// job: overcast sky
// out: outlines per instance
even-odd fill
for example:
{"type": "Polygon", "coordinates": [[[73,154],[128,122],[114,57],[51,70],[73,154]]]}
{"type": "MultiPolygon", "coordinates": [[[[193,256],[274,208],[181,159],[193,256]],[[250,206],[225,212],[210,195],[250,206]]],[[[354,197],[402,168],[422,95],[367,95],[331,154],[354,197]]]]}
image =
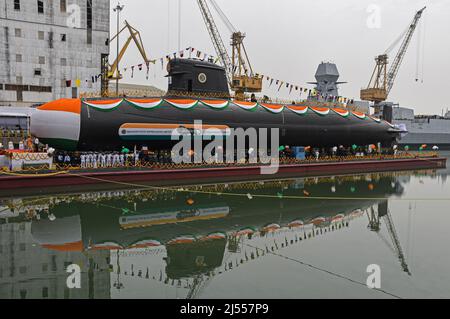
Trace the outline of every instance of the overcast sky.
{"type": "MultiPolygon", "coordinates": [[[[418,114],[439,113],[450,107],[450,10],[450,0],[216,0],[235,27],[247,34],[245,42],[255,72],[297,85],[309,87],[305,82],[313,81],[317,65],[322,61],[329,61],[337,64],[341,76],[340,80],[349,82],[340,86],[340,95],[357,99],[360,89],[367,85],[374,67],[374,56],[383,53],[407,27],[417,10],[426,5],[427,7],[401,67],[389,99],[405,107],[413,107],[418,114]],[[377,28],[376,7],[380,10],[379,28],[377,28]],[[415,82],[417,69],[419,81],[415,82]]],[[[216,55],[197,4],[197,0],[120,0],[125,6],[121,16],[141,32],[146,51],[151,58],[158,58],[177,51],[191,46],[203,52],[216,55]],[[181,1],[181,37],[178,36],[179,6],[181,1]]],[[[135,71],[133,79],[129,70],[123,82],[153,85],[165,89],[167,85],[165,74],[158,60],[147,81],[144,72],[135,71]]],[[[143,62],[133,44],[123,60],[121,67],[138,64],[143,62]]],[[[290,94],[287,88],[278,92],[265,81],[264,94],[292,99],[298,96],[294,93],[290,94]]],[[[229,42],[230,32],[217,16],[216,21],[225,43],[229,42]]],[[[116,16],[111,14],[111,33],[116,34],[116,16]]],[[[392,61],[397,51],[398,45],[389,55],[392,61]]],[[[117,4],[117,0],[111,0],[111,8],[117,4]]]]}

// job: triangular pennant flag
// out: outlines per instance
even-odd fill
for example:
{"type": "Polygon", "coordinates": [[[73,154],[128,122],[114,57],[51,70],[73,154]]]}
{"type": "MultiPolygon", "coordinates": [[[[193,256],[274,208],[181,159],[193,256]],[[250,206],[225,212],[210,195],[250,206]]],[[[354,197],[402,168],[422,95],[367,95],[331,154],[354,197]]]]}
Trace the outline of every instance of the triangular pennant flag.
{"type": "Polygon", "coordinates": [[[150,62],[146,62],[146,69],[147,67],[146,76],[147,81],[149,78],[150,64],[150,62]]]}

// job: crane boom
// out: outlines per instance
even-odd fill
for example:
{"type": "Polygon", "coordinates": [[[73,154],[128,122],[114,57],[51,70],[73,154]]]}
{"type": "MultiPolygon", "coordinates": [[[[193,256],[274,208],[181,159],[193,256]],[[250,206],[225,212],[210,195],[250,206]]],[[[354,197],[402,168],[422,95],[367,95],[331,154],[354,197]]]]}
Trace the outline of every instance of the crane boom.
{"type": "MultiPolygon", "coordinates": [[[[391,90],[394,84],[394,82],[413,35],[423,12],[426,8],[426,6],[416,13],[406,32],[402,34],[403,40],[398,52],[397,53],[389,70],[387,72],[388,58],[387,52],[375,57],[376,65],[368,85],[366,89],[361,90],[361,100],[370,101],[374,102],[376,106],[381,102],[386,101],[391,90]]],[[[396,44],[401,38],[400,36],[394,43],[396,44]]],[[[391,45],[388,50],[392,49],[394,45],[391,45]]]]}
{"type": "Polygon", "coordinates": [[[415,30],[424,10],[426,9],[426,6],[416,13],[412,22],[410,25],[408,30],[405,36],[398,52],[389,70],[387,77],[387,86],[386,91],[388,95],[393,87],[394,82],[399,70],[401,64],[406,53],[408,47],[410,43],[415,30]]]}
{"type": "Polygon", "coordinates": [[[101,95],[104,97],[109,96],[109,81],[111,80],[122,79],[123,76],[118,68],[118,64],[122,59],[131,42],[134,41],[143,59],[146,64],[151,63],[155,64],[156,60],[149,59],[146,53],[141,36],[138,30],[134,28],[125,20],[125,25],[115,36],[110,39],[110,42],[114,41],[120,34],[126,30],[128,30],[130,34],[119,53],[114,62],[110,66],[105,60],[103,63],[106,70],[106,75],[103,76],[102,80],[102,84],[101,95]]]}
{"type": "Polygon", "coordinates": [[[232,33],[231,39],[232,53],[232,57],[229,56],[207,3],[207,0],[197,0],[198,4],[214,46],[222,64],[225,68],[228,81],[231,90],[235,91],[235,98],[243,100],[246,92],[256,93],[262,91],[262,78],[253,74],[253,70],[251,66],[250,61],[243,42],[245,35],[244,33],[237,31],[214,0],[209,0],[227,27],[232,33]]]}
{"type": "Polygon", "coordinates": [[[214,46],[216,52],[220,59],[221,63],[226,70],[228,81],[231,84],[232,65],[231,60],[217,27],[207,3],[206,4],[206,0],[197,0],[201,12],[208,31],[214,46]]]}

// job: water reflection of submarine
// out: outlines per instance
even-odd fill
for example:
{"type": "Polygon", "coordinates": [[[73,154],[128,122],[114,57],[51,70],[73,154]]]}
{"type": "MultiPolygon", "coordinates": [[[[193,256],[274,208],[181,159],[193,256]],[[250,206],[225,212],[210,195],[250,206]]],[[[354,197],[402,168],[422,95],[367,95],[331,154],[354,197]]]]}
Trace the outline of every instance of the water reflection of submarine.
{"type": "MultiPolygon", "coordinates": [[[[359,209],[363,209],[379,202],[379,198],[401,193],[403,189],[391,178],[382,178],[375,181],[338,181],[315,184],[305,186],[313,196],[330,196],[349,197],[353,196],[352,187],[358,190],[358,195],[364,200],[322,200],[318,199],[294,200],[279,198],[255,198],[251,200],[240,197],[220,197],[220,203],[214,203],[215,196],[199,194],[192,194],[196,204],[186,207],[186,195],[177,193],[167,201],[144,201],[136,203],[136,214],[132,210],[133,203],[121,199],[108,199],[108,205],[98,205],[98,201],[94,200],[90,203],[60,203],[50,208],[50,212],[58,218],[56,223],[42,220],[33,222],[31,231],[39,243],[56,245],[59,241],[62,249],[74,242],[72,238],[63,239],[65,232],[60,230],[66,226],[58,224],[67,219],[69,225],[75,223],[72,227],[80,229],[78,233],[83,234],[83,249],[113,241],[119,247],[130,247],[146,239],[165,244],[178,237],[188,235],[193,238],[203,237],[219,231],[226,233],[238,232],[248,228],[262,230],[272,224],[288,227],[300,222],[317,224],[316,226],[359,209]],[[126,207],[131,206],[125,215],[122,209],[112,211],[110,207],[126,207]],[[332,194],[331,187],[338,184],[337,189],[332,194]],[[57,235],[54,241],[49,241],[53,234],[57,235]],[[196,203],[209,203],[207,207],[196,203]],[[144,234],[141,227],[148,227],[144,234]],[[189,228],[182,225],[189,222],[189,228]],[[73,215],[78,219],[72,220],[73,215]],[[172,208],[177,204],[179,208],[172,208]],[[368,197],[374,197],[373,201],[368,197]]],[[[256,189],[251,192],[255,195],[272,193],[276,194],[281,188],[270,188],[256,189]]],[[[298,195],[297,183],[290,181],[291,188],[283,189],[285,196],[298,195]]],[[[248,189],[234,189],[235,192],[246,193],[248,189]]]]}

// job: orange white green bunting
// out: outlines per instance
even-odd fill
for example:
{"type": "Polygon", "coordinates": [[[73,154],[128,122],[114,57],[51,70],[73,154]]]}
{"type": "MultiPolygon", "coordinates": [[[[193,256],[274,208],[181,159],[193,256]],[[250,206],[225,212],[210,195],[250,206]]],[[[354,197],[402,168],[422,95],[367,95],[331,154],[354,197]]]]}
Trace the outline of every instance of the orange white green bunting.
{"type": "Polygon", "coordinates": [[[337,108],[332,108],[333,111],[337,114],[343,117],[348,117],[350,113],[348,110],[337,108]]]}
{"type": "Polygon", "coordinates": [[[295,220],[291,222],[287,225],[290,228],[294,228],[304,226],[304,222],[301,220],[295,220]]]}
{"type": "Polygon", "coordinates": [[[263,103],[258,104],[263,107],[265,109],[273,113],[277,114],[282,112],[284,108],[284,106],[283,105],[269,104],[263,103]]]}
{"type": "Polygon", "coordinates": [[[199,102],[198,100],[186,99],[166,99],[165,101],[172,105],[172,106],[176,107],[180,109],[189,109],[195,107],[198,103],[199,102]]]}
{"type": "Polygon", "coordinates": [[[308,107],[306,106],[297,106],[291,105],[286,107],[288,108],[288,109],[297,114],[302,115],[306,114],[308,110],[308,107]]]}
{"type": "Polygon", "coordinates": [[[330,111],[330,108],[318,107],[310,107],[310,109],[314,111],[316,113],[323,116],[326,115],[328,115],[330,111]]]}
{"type": "Polygon", "coordinates": [[[124,248],[121,245],[114,242],[105,242],[103,243],[97,244],[91,247],[92,250],[119,250],[124,248]]]}
{"type": "Polygon", "coordinates": [[[339,214],[337,215],[333,217],[332,216],[331,222],[338,222],[342,221],[345,217],[345,215],[343,214],[339,214]]]}
{"type": "Polygon", "coordinates": [[[201,103],[212,108],[217,109],[223,109],[229,106],[229,101],[225,100],[201,100],[201,103]]]}
{"type": "Polygon", "coordinates": [[[160,242],[156,240],[143,240],[138,242],[137,242],[131,245],[129,248],[144,248],[153,247],[157,247],[162,245],[161,242],[160,242]]]}
{"type": "Polygon", "coordinates": [[[118,107],[122,102],[124,100],[120,99],[117,99],[119,100],[108,100],[88,101],[90,102],[85,101],[83,102],[87,105],[94,108],[105,111],[109,111],[114,109],[118,107]]]}
{"type": "Polygon", "coordinates": [[[163,101],[162,99],[127,99],[126,101],[135,106],[139,108],[147,109],[151,109],[160,106],[163,101]]]}
{"type": "Polygon", "coordinates": [[[352,114],[356,117],[360,119],[364,119],[366,118],[366,114],[365,114],[361,112],[359,112],[353,111],[352,114]]]}
{"type": "Polygon", "coordinates": [[[239,236],[250,235],[254,233],[256,231],[250,228],[245,228],[240,230],[235,233],[234,232],[234,236],[239,236]]]}
{"type": "Polygon", "coordinates": [[[370,116],[371,119],[378,123],[382,122],[381,121],[381,119],[379,118],[375,118],[377,117],[370,116]]]}
{"type": "Polygon", "coordinates": [[[266,226],[262,229],[262,231],[267,232],[272,232],[277,230],[281,228],[281,226],[280,225],[273,223],[275,224],[270,224],[266,226]]]}
{"type": "Polygon", "coordinates": [[[327,221],[326,220],[324,217],[318,217],[314,219],[310,222],[310,223],[314,225],[319,225],[327,221]]]}
{"type": "Polygon", "coordinates": [[[243,109],[248,110],[253,110],[257,107],[258,103],[254,102],[237,101],[233,101],[233,103],[243,109]]]}
{"type": "Polygon", "coordinates": [[[226,238],[226,234],[218,232],[219,233],[213,233],[201,238],[200,240],[211,240],[224,239],[226,238]]]}
{"type": "Polygon", "coordinates": [[[195,237],[189,236],[181,236],[179,237],[178,237],[169,241],[167,244],[169,245],[174,244],[181,244],[192,243],[196,240],[195,237]]]}

